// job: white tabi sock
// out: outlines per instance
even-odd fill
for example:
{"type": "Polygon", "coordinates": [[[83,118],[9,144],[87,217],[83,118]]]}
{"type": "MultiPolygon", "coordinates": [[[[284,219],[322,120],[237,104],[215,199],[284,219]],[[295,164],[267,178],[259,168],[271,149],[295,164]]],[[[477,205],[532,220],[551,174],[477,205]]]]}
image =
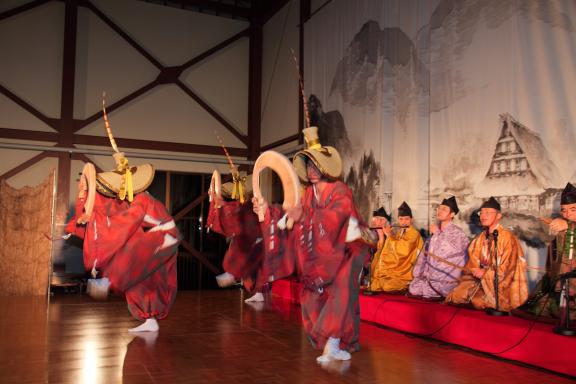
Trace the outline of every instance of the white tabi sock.
{"type": "Polygon", "coordinates": [[[227,287],[232,285],[236,283],[236,278],[231,274],[227,272],[225,272],[221,274],[216,276],[216,278],[218,286],[222,288],[227,287]]]}
{"type": "Polygon", "coordinates": [[[262,293],[261,292],[257,292],[251,297],[243,301],[247,302],[245,303],[254,302],[264,302],[264,297],[262,293]]]}
{"type": "Polygon", "coordinates": [[[333,360],[339,360],[343,361],[351,359],[351,354],[344,350],[340,349],[339,344],[341,343],[339,338],[330,337],[327,341],[324,349],[323,354],[316,359],[318,363],[327,362],[333,360]]]}
{"type": "Polygon", "coordinates": [[[157,320],[153,318],[148,318],[144,323],[137,327],[129,329],[128,332],[156,332],[159,330],[159,326],[157,320]]]}

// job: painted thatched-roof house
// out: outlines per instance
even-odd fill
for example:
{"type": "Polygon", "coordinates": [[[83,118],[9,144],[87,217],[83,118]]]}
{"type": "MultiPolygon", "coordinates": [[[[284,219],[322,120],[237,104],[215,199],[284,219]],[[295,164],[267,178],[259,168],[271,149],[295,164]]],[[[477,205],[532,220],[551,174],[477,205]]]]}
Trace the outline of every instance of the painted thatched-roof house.
{"type": "Polygon", "coordinates": [[[475,193],[479,198],[495,197],[499,200],[503,208],[514,211],[538,214],[550,211],[556,196],[563,186],[559,170],[549,157],[548,152],[538,134],[521,124],[508,113],[500,114],[500,134],[497,141],[490,166],[483,181],[478,184],[475,193]]]}

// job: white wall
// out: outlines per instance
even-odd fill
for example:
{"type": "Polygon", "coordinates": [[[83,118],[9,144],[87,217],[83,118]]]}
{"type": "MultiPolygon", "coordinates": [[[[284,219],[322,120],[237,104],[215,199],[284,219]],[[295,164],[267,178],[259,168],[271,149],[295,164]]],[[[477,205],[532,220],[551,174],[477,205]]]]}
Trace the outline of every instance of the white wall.
{"type": "MultiPolygon", "coordinates": [[[[50,118],[60,118],[64,25],[64,2],[50,2],[0,22],[0,84],[50,118]]],[[[168,66],[180,65],[247,28],[248,22],[219,17],[132,0],[94,0],[94,4],[125,32],[163,65],[168,66]]],[[[82,120],[100,111],[102,91],[106,91],[108,106],[155,79],[159,70],[88,8],[80,7],[78,15],[74,118],[82,120]]],[[[109,114],[113,132],[118,137],[206,145],[219,145],[213,131],[218,131],[226,146],[241,148],[247,147],[179,88],[174,85],[161,85],[109,114]]],[[[249,39],[245,37],[188,69],[179,78],[242,134],[247,134],[248,58],[249,39]]],[[[52,128],[37,119],[5,96],[0,95],[0,128],[55,132],[52,128]]],[[[34,152],[0,148],[0,175],[7,172],[22,162],[34,156],[34,152]]],[[[212,165],[193,162],[153,161],[160,170],[196,172],[211,172],[212,165]]],[[[13,186],[36,185],[47,176],[27,170],[7,180],[13,186]]],[[[81,129],[78,134],[105,136],[103,121],[99,120],[81,129]]],[[[2,1],[0,11],[4,11],[26,3],[26,1],[2,1]]],[[[146,162],[146,159],[134,159],[133,164],[146,162]]],[[[36,142],[32,144],[49,145],[54,143],[36,142]]],[[[47,164],[56,165],[55,161],[43,160],[47,164]]],[[[75,187],[75,172],[70,183],[75,187]]],[[[3,144],[11,141],[6,139],[0,139],[3,144]]],[[[35,167],[39,170],[47,168],[39,165],[35,167]]],[[[135,149],[125,150],[143,152],[135,149]]]]}
{"type": "Polygon", "coordinates": [[[298,72],[291,52],[291,48],[297,57],[299,53],[299,0],[291,0],[264,25],[263,49],[262,92],[262,113],[261,146],[266,145],[298,133],[298,113],[299,103],[298,72]]]}

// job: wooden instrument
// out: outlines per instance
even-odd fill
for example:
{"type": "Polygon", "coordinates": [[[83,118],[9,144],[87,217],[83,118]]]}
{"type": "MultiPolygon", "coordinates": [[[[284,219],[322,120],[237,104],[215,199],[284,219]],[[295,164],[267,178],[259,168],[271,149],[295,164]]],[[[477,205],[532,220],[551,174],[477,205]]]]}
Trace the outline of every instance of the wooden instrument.
{"type": "MultiPolygon", "coordinates": [[[[290,160],[280,153],[273,151],[266,151],[259,156],[254,165],[252,181],[254,196],[259,202],[263,200],[260,188],[260,173],[264,168],[269,168],[275,172],[281,180],[284,196],[283,208],[286,209],[300,206],[300,182],[290,160]]],[[[258,216],[260,222],[264,221],[265,212],[259,209],[258,216]]],[[[293,221],[289,218],[286,227],[290,230],[293,225],[293,221]]]]}
{"type": "Polygon", "coordinates": [[[93,210],[95,200],[96,190],[96,171],[94,165],[91,163],[86,163],[83,168],[81,176],[81,180],[80,185],[85,185],[87,194],[86,199],[84,206],[84,211],[82,215],[78,218],[77,222],[80,224],[84,224],[88,222],[91,218],[93,210]]]}
{"type": "Polygon", "coordinates": [[[209,200],[211,203],[213,199],[215,196],[217,200],[222,198],[221,192],[222,194],[222,185],[221,176],[218,170],[214,170],[212,176],[210,184],[209,195],[209,200]]]}

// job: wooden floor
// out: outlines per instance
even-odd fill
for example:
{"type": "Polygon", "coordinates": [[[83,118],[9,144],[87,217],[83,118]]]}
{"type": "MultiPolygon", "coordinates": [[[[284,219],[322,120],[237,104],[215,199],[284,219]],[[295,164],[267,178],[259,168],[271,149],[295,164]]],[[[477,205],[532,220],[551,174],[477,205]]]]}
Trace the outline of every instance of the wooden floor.
{"type": "Polygon", "coordinates": [[[279,299],[272,299],[261,305],[242,304],[242,292],[238,290],[188,291],[179,293],[170,317],[162,322],[159,334],[130,335],[126,330],[139,323],[130,317],[121,297],[105,302],[94,302],[85,295],[63,294],[52,297],[49,305],[44,299],[22,298],[0,298],[0,383],[247,383],[251,384],[266,383],[472,383],[476,384],[517,383],[569,383],[568,378],[494,359],[430,341],[412,337],[368,324],[362,324],[361,351],[355,354],[350,362],[335,362],[323,367],[314,362],[318,352],[310,347],[299,321],[299,308],[279,299]]]}

